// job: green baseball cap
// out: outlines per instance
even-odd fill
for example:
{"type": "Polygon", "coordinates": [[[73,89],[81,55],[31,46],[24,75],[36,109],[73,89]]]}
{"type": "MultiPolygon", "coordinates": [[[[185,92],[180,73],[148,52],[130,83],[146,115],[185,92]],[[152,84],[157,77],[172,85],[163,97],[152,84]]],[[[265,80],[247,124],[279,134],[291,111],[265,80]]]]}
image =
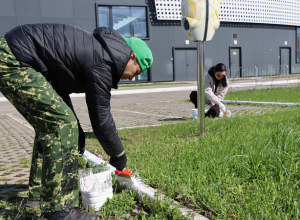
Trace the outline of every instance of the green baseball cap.
{"type": "Polygon", "coordinates": [[[145,42],[139,38],[133,37],[129,37],[129,38],[122,36],[124,38],[128,45],[136,55],[137,59],[138,62],[144,74],[145,70],[151,66],[153,62],[153,58],[151,50],[145,42]]]}

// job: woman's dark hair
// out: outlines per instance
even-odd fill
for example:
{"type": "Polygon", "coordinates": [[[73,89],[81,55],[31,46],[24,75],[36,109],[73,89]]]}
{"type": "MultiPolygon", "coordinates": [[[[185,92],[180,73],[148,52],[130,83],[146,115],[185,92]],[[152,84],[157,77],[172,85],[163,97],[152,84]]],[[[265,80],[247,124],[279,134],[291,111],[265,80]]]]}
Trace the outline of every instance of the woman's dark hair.
{"type": "MultiPolygon", "coordinates": [[[[224,64],[223,63],[219,63],[216,65],[211,67],[208,71],[209,75],[214,79],[217,80],[215,76],[215,72],[219,72],[219,71],[221,72],[226,71],[226,68],[224,64]]],[[[224,77],[220,80],[220,81],[223,87],[227,87],[228,85],[226,80],[226,76],[224,77]]]]}

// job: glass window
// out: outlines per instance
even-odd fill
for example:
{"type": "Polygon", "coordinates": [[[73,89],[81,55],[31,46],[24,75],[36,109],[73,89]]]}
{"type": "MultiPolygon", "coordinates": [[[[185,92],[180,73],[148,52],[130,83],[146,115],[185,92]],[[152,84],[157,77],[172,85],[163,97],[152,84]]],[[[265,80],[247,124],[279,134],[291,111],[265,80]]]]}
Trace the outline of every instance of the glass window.
{"type": "Polygon", "coordinates": [[[103,26],[110,27],[118,31],[122,35],[126,37],[131,37],[148,38],[147,26],[146,13],[146,7],[142,7],[120,6],[98,6],[98,22],[99,26],[103,26]]]}
{"type": "Polygon", "coordinates": [[[299,63],[300,63],[300,28],[297,28],[297,41],[296,39],[297,45],[296,49],[297,51],[297,57],[296,60],[297,58],[296,62],[299,63]]]}
{"type": "Polygon", "coordinates": [[[139,81],[147,81],[148,79],[148,69],[146,69],[145,73],[143,73],[137,76],[139,81]]]}
{"type": "MultiPolygon", "coordinates": [[[[135,7],[127,6],[98,6],[98,27],[103,26],[112,28],[116,30],[120,34],[126,37],[148,38],[146,10],[146,7],[140,6],[141,7],[133,6],[135,7]]],[[[149,70],[146,70],[144,74],[141,74],[133,78],[132,81],[148,81],[149,75],[149,70]]],[[[121,84],[122,83],[130,82],[127,80],[120,80],[121,84]]]]}
{"type": "Polygon", "coordinates": [[[99,27],[105,26],[103,27],[109,27],[109,7],[99,7],[98,10],[98,21],[99,27]]]}
{"type": "MultiPolygon", "coordinates": [[[[137,76],[134,77],[131,81],[131,82],[140,81],[148,81],[148,69],[146,69],[145,73],[142,73],[137,76]]],[[[120,83],[130,83],[130,81],[128,80],[120,80],[120,83]]]]}

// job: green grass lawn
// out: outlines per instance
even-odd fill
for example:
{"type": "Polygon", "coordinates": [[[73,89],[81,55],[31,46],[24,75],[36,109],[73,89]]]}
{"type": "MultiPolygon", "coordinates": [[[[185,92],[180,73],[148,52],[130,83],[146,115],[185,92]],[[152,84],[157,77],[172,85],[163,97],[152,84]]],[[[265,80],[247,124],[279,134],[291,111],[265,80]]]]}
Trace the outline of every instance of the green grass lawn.
{"type": "MultiPolygon", "coordinates": [[[[127,153],[128,160],[127,169],[132,170],[153,187],[159,190],[170,197],[180,201],[184,204],[194,208],[198,212],[212,219],[300,219],[300,209],[300,155],[299,151],[300,141],[300,107],[290,107],[283,111],[279,111],[265,114],[216,119],[205,119],[206,136],[199,136],[197,121],[191,120],[165,126],[123,130],[119,130],[119,134],[127,153]]],[[[300,102],[296,94],[300,92],[300,88],[290,88],[286,89],[256,90],[236,92],[227,94],[235,100],[244,100],[263,101],[274,101],[273,97],[282,102],[300,102]]],[[[103,154],[103,151],[93,135],[89,135],[87,149],[103,154]]]]}
{"type": "Polygon", "coordinates": [[[248,90],[232,92],[227,93],[226,97],[225,98],[226,100],[247,101],[257,101],[272,102],[285,102],[300,103],[300,87],[293,87],[289,88],[282,88],[270,89],[248,90]]]}

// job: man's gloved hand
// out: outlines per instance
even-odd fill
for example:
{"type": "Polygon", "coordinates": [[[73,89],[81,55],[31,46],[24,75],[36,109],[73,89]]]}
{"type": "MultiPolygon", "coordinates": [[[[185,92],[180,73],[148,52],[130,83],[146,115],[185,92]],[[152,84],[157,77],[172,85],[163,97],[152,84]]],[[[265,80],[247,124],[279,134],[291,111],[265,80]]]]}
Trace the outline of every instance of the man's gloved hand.
{"type": "Polygon", "coordinates": [[[222,103],[220,103],[219,106],[220,110],[224,112],[226,111],[226,108],[224,104],[222,103]]]}
{"type": "Polygon", "coordinates": [[[109,163],[113,166],[118,170],[120,171],[124,169],[126,165],[127,161],[127,156],[126,158],[125,152],[123,152],[125,153],[120,156],[111,156],[110,161],[109,163]]]}

